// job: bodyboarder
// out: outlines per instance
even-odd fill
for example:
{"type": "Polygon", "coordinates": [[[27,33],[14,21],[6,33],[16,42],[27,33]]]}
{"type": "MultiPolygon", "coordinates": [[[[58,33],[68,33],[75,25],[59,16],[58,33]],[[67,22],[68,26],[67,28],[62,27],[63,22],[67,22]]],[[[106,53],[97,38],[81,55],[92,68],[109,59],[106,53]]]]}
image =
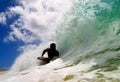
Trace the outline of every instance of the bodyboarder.
{"type": "Polygon", "coordinates": [[[57,49],[56,51],[56,44],[55,43],[51,43],[50,46],[50,48],[45,48],[47,49],[43,50],[43,52],[40,58],[39,56],[38,59],[39,59],[47,63],[48,63],[55,57],[59,57],[59,53],[57,49]],[[44,57],[44,54],[47,52],[48,57],[44,57]]]}

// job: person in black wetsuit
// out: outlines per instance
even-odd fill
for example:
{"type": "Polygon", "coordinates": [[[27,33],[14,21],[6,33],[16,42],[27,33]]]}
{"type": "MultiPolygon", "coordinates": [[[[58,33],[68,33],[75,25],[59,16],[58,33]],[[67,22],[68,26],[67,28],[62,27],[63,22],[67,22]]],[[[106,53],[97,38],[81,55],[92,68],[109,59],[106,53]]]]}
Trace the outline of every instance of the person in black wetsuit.
{"type": "Polygon", "coordinates": [[[50,61],[51,60],[55,57],[59,57],[59,53],[57,49],[56,51],[56,44],[55,43],[51,43],[50,46],[50,48],[46,48],[43,52],[42,55],[42,57],[39,57],[37,58],[47,62],[48,64],[50,61]],[[44,55],[47,51],[48,57],[49,58],[45,58],[43,57],[44,55]]]}

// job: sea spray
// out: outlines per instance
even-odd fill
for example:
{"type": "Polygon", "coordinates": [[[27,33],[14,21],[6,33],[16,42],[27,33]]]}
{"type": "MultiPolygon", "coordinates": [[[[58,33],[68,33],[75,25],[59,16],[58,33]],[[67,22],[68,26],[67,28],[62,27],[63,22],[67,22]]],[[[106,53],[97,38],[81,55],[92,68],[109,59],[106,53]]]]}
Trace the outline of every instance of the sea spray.
{"type": "MultiPolygon", "coordinates": [[[[96,73],[103,72],[107,72],[111,73],[111,72],[116,70],[117,72],[119,69],[119,63],[120,43],[120,36],[119,32],[120,28],[120,5],[119,7],[120,2],[119,0],[111,1],[103,0],[99,1],[94,1],[87,0],[85,1],[81,0],[77,0],[69,14],[65,16],[64,22],[59,26],[61,27],[57,29],[56,36],[57,34],[56,38],[60,51],[64,54],[63,59],[66,61],[70,61],[72,62],[71,66],[77,65],[78,64],[80,65],[84,63],[85,64],[90,64],[91,60],[92,61],[95,63],[91,63],[91,67],[86,70],[86,72],[91,72],[96,71],[96,73]],[[63,37],[58,37],[61,36],[63,37]]],[[[100,77],[105,79],[103,74],[103,77],[100,77]]],[[[120,77],[115,77],[118,78],[120,77]]]]}
{"type": "MultiPolygon", "coordinates": [[[[19,48],[20,51],[21,49],[21,53],[20,55],[16,60],[13,65],[11,69],[14,71],[22,71],[34,66],[39,65],[35,63],[39,63],[41,61],[37,61],[37,57],[40,56],[41,56],[43,50],[48,47],[51,42],[55,42],[54,37],[55,29],[56,29],[58,24],[61,22],[64,15],[65,14],[67,13],[71,6],[72,5],[72,1],[70,2],[67,0],[64,2],[63,2],[60,0],[54,1],[56,0],[47,0],[35,1],[34,4],[37,4],[35,5],[32,4],[34,3],[30,1],[25,1],[23,0],[19,3],[23,5],[21,6],[26,8],[22,10],[31,16],[29,17],[28,17],[23,13],[20,17],[21,21],[25,23],[20,27],[18,28],[22,28],[27,29],[31,32],[31,36],[29,36],[35,38],[39,41],[40,40],[39,44],[29,43],[25,42],[25,45],[19,48]],[[28,19],[30,18],[30,20],[28,21],[24,21],[28,19]],[[31,5],[26,5],[28,3],[31,5]],[[28,10],[30,11],[25,11],[28,10]],[[37,7],[38,6],[40,7],[37,7]],[[29,23],[30,22],[32,23],[29,23]]],[[[14,10],[14,9],[15,8],[11,9],[14,10]]],[[[15,10],[14,12],[16,12],[15,10]]]]}

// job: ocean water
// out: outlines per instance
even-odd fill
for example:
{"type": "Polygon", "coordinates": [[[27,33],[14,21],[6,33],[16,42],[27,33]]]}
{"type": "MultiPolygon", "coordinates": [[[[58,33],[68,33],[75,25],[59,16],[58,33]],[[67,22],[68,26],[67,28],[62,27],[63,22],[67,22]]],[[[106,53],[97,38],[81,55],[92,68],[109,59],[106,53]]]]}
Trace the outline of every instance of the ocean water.
{"type": "Polygon", "coordinates": [[[96,80],[94,81],[97,82],[105,82],[109,81],[114,82],[120,82],[116,79],[120,79],[119,75],[120,61],[120,16],[120,1],[118,0],[91,0],[77,0],[74,4],[73,8],[70,11],[69,16],[68,14],[66,15],[63,23],[61,24],[56,33],[57,34],[56,39],[59,46],[58,46],[61,52],[67,54],[63,56],[65,61],[71,61],[71,66],[81,65],[82,64],[86,64],[91,65],[85,72],[90,73],[94,72],[96,80]],[[58,36],[63,36],[61,37],[58,36]]]}
{"type": "Polygon", "coordinates": [[[120,29],[120,0],[78,0],[74,1],[69,1],[73,3],[72,4],[71,8],[64,15],[60,23],[58,23],[53,35],[53,42],[56,42],[57,46],[58,51],[59,50],[60,54],[60,58],[48,64],[38,66],[38,61],[36,61],[36,57],[40,55],[37,53],[41,53],[44,48],[48,47],[48,46],[51,41],[46,43],[41,43],[35,50],[33,49],[34,52],[30,51],[28,51],[23,54],[19,57],[17,59],[15,63],[11,69],[11,71],[8,76],[13,73],[13,75],[16,74],[16,76],[12,77],[7,80],[3,80],[3,82],[56,82],[120,82],[120,29]],[[28,60],[24,62],[23,63],[24,60],[28,60]],[[26,54],[30,54],[29,56],[26,54]],[[32,55],[35,54],[37,55],[32,55]],[[45,75],[44,77],[42,76],[45,75]]]}

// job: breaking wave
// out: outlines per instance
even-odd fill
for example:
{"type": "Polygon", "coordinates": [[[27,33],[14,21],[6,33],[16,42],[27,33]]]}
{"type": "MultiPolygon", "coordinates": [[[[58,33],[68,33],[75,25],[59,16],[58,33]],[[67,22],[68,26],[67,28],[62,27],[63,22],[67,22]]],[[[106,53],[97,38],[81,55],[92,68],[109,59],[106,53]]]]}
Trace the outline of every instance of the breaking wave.
{"type": "MultiPolygon", "coordinates": [[[[69,68],[74,69],[78,72],[77,75],[78,77],[81,71],[82,73],[81,78],[83,76],[87,78],[94,77],[91,79],[81,79],[82,82],[82,80],[86,80],[86,82],[105,82],[109,81],[116,82],[120,81],[119,75],[120,75],[120,24],[120,0],[91,0],[76,0],[73,4],[72,8],[64,15],[62,22],[57,25],[57,28],[54,35],[54,42],[56,42],[57,46],[57,48],[60,52],[61,56],[60,58],[63,62],[64,66],[61,66],[59,69],[69,68]],[[87,67],[82,67],[85,66],[87,67]]],[[[12,68],[13,70],[17,69],[17,71],[22,71],[31,67],[36,66],[35,61],[36,63],[36,57],[39,56],[42,50],[49,45],[50,42],[46,43],[48,44],[44,43],[42,44],[36,48],[35,47],[35,51],[33,47],[34,54],[32,51],[28,51],[18,58],[12,68]],[[40,49],[39,51],[36,49],[40,49]]],[[[73,76],[68,75],[64,80],[69,80],[74,79],[73,76]]],[[[75,82],[79,82],[79,79],[76,79],[75,82]]],[[[51,62],[55,65],[56,62],[51,62]]],[[[48,67],[51,66],[48,63],[48,67]]]]}

